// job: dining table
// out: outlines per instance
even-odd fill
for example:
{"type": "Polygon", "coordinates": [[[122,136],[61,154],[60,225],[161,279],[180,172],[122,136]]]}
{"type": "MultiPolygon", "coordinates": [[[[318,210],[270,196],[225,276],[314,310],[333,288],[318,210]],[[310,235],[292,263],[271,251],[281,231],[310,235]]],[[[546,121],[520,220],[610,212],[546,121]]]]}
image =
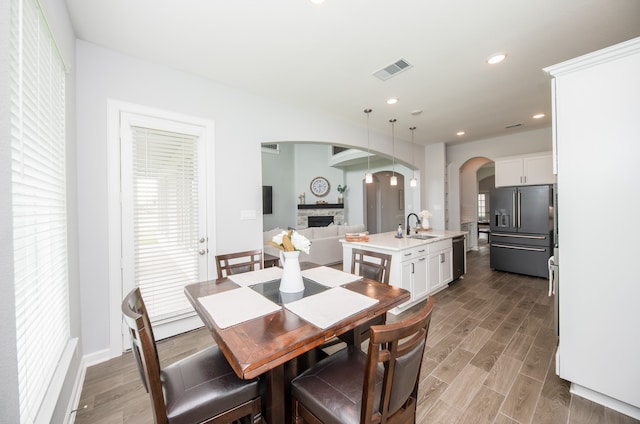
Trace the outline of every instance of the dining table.
{"type": "Polygon", "coordinates": [[[288,414],[287,396],[288,384],[302,366],[298,362],[310,357],[326,341],[353,331],[373,318],[384,314],[389,310],[410,300],[410,292],[396,286],[385,284],[329,267],[301,261],[300,265],[305,288],[301,293],[284,293],[279,291],[279,282],[283,268],[274,267],[233,275],[220,279],[195,283],[185,286],[185,294],[238,377],[243,379],[264,378],[266,386],[264,402],[265,418],[268,423],[284,423],[288,414]]]}

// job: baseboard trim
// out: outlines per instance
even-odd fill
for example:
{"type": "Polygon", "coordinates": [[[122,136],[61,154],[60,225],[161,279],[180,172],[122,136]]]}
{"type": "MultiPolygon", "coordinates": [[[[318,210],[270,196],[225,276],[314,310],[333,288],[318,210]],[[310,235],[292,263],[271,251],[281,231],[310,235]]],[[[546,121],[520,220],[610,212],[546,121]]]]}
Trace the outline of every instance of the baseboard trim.
{"type": "Polygon", "coordinates": [[[83,356],[83,362],[86,368],[106,361],[112,358],[111,351],[110,349],[105,349],[89,354],[83,356]]]}
{"type": "Polygon", "coordinates": [[[604,406],[636,419],[640,419],[640,408],[618,400],[580,385],[573,383],[572,382],[570,390],[571,393],[587,399],[604,406]]]}

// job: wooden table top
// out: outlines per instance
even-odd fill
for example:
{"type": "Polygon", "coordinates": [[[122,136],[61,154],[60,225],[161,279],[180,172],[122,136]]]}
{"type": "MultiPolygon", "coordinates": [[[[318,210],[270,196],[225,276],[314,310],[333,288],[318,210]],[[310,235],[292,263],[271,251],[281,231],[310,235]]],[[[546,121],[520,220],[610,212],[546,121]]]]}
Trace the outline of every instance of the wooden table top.
{"type": "MultiPolygon", "coordinates": [[[[237,284],[227,278],[219,280],[213,280],[189,285],[185,287],[185,294],[207,327],[239,378],[250,379],[256,377],[318,346],[328,339],[344,333],[409,300],[410,294],[407,290],[363,278],[344,285],[342,287],[378,300],[376,304],[342,320],[326,329],[319,328],[299,317],[294,313],[283,307],[279,311],[225,328],[219,328],[198,299],[202,297],[238,288],[237,284]]],[[[301,264],[302,267],[307,269],[318,265],[301,264]]]]}

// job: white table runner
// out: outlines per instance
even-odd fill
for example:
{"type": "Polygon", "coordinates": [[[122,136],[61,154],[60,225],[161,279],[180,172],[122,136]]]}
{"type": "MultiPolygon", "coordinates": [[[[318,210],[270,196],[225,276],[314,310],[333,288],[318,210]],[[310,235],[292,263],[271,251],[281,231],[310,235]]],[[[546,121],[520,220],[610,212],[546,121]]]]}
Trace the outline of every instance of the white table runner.
{"type": "Polygon", "coordinates": [[[320,266],[302,271],[302,275],[307,278],[322,285],[329,287],[336,287],[361,279],[361,277],[353,274],[348,273],[332,268],[324,266],[320,266]]]}
{"type": "Polygon", "coordinates": [[[220,328],[224,328],[265,315],[278,311],[281,307],[250,288],[246,287],[239,288],[199,298],[200,302],[220,328]]]}
{"type": "Polygon", "coordinates": [[[270,281],[278,279],[279,280],[282,276],[283,269],[275,266],[267,268],[249,272],[229,275],[228,278],[237,284],[241,286],[248,286],[270,281]]]}
{"type": "Polygon", "coordinates": [[[341,287],[335,287],[312,296],[306,297],[300,300],[286,304],[285,307],[300,317],[318,327],[324,329],[377,303],[378,300],[363,295],[341,287]]]}

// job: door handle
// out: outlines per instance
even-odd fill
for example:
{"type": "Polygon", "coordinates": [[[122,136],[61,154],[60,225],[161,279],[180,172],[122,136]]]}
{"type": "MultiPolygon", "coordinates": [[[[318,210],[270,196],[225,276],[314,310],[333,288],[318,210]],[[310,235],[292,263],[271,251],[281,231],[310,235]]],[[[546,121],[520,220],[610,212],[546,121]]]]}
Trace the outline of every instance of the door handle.
{"type": "Polygon", "coordinates": [[[515,250],[533,251],[536,252],[545,252],[545,248],[534,248],[518,246],[506,245],[493,243],[492,246],[493,247],[503,248],[515,250]]]}
{"type": "Polygon", "coordinates": [[[518,219],[517,228],[520,228],[521,226],[521,193],[518,189],[517,196],[517,215],[518,219]]]}

